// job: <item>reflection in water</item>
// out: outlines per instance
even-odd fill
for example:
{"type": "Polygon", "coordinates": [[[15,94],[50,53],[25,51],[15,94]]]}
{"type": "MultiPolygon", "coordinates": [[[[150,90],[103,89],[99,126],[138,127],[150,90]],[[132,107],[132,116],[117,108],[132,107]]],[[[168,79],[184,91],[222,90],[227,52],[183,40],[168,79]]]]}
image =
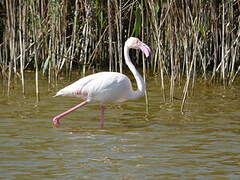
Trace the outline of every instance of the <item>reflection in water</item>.
{"type": "MultiPolygon", "coordinates": [[[[160,88],[156,82],[149,80],[148,84],[150,100],[150,115],[145,115],[144,98],[137,101],[130,101],[120,105],[111,105],[106,112],[106,124],[104,129],[99,129],[99,106],[91,104],[63,118],[61,128],[52,128],[51,117],[79,103],[78,99],[66,97],[56,98],[50,98],[55,93],[47,91],[47,85],[45,81],[41,81],[41,100],[39,104],[35,105],[34,93],[32,88],[34,85],[32,81],[27,82],[29,94],[23,99],[20,93],[20,87],[15,87],[12,96],[8,98],[1,91],[0,106],[0,150],[1,154],[0,165],[0,179],[31,179],[35,177],[45,179],[49,178],[62,179],[164,179],[184,179],[188,178],[215,179],[223,178],[232,179],[239,179],[240,149],[240,113],[239,109],[240,105],[239,86],[229,89],[202,86],[196,87],[194,96],[188,99],[186,106],[186,111],[183,116],[180,112],[181,96],[181,92],[176,92],[176,99],[174,104],[164,103],[161,95],[160,88]]],[[[63,82],[58,89],[70,83],[63,82]]]]}

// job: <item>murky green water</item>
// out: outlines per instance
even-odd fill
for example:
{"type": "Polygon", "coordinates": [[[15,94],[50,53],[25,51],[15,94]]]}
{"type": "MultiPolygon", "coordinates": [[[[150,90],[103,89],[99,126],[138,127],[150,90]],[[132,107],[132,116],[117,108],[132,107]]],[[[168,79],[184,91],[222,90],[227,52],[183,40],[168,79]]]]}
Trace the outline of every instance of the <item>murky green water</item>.
{"type": "MultiPolygon", "coordinates": [[[[20,87],[16,86],[12,93],[11,97],[7,98],[2,86],[0,91],[0,179],[102,179],[106,180],[117,179],[200,179],[240,179],[240,85],[225,90],[219,87],[196,86],[195,95],[188,100],[186,107],[186,112],[183,116],[179,111],[181,100],[175,100],[174,104],[164,103],[162,97],[158,83],[151,78],[148,83],[151,115],[145,116],[144,98],[139,100],[125,103],[120,106],[109,106],[106,112],[106,122],[104,130],[99,128],[99,109],[97,105],[91,104],[67,116],[62,120],[61,128],[52,128],[51,120],[53,116],[79,103],[80,100],[67,97],[52,98],[54,91],[48,91],[47,80],[40,80],[41,102],[36,106],[34,94],[34,84],[33,80],[27,80],[27,95],[24,99],[20,92],[20,87]]],[[[59,89],[70,83],[63,81],[55,90],[59,89]]],[[[176,92],[176,97],[181,99],[180,93],[176,92]]]]}

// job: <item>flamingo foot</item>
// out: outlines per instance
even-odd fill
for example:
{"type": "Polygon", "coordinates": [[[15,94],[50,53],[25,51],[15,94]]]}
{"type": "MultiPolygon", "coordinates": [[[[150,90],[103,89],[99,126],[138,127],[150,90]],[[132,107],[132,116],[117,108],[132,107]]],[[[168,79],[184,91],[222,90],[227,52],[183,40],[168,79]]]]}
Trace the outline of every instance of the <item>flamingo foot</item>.
{"type": "Polygon", "coordinates": [[[52,123],[53,121],[53,127],[57,128],[60,127],[60,122],[58,118],[54,117],[52,123]]]}

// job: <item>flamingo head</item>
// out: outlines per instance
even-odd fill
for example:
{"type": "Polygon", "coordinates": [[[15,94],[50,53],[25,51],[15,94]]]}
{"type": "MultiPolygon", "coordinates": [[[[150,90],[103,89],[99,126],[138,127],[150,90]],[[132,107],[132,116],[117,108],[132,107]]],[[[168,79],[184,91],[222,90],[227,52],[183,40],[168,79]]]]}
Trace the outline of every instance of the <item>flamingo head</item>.
{"type": "Polygon", "coordinates": [[[147,45],[138,39],[139,38],[134,37],[130,37],[130,39],[129,37],[125,43],[125,45],[129,48],[136,49],[140,49],[145,55],[147,57],[150,55],[151,51],[151,50],[148,45],[147,45]]]}

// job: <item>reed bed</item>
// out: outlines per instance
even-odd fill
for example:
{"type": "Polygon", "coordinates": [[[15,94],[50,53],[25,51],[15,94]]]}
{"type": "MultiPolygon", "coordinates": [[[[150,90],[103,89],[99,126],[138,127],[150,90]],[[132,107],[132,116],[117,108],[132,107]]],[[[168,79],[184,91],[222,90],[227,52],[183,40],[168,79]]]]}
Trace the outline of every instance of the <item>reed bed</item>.
{"type": "Polygon", "coordinates": [[[109,0],[105,1],[95,0],[6,0],[0,2],[0,60],[1,78],[8,83],[8,95],[10,95],[12,82],[20,80],[22,87],[22,93],[25,94],[25,72],[30,70],[35,72],[36,90],[37,101],[39,97],[39,73],[45,75],[48,79],[49,87],[53,86],[62,74],[71,80],[72,70],[77,70],[83,77],[87,72],[104,70],[124,72],[123,43],[130,36],[138,37],[151,46],[153,52],[149,61],[145,61],[143,56],[137,52],[134,60],[136,67],[143,70],[144,78],[149,74],[154,74],[158,77],[161,88],[160,93],[165,101],[174,102],[174,89],[179,86],[183,88],[183,97],[181,111],[184,112],[184,105],[190,91],[194,89],[197,78],[209,83],[215,83],[226,87],[233,84],[234,80],[239,76],[240,67],[239,52],[239,44],[240,2],[236,0],[226,1],[222,0],[214,1],[198,0],[194,1],[188,0],[109,0]],[[170,83],[170,87],[166,89],[166,83],[170,83]]]}

